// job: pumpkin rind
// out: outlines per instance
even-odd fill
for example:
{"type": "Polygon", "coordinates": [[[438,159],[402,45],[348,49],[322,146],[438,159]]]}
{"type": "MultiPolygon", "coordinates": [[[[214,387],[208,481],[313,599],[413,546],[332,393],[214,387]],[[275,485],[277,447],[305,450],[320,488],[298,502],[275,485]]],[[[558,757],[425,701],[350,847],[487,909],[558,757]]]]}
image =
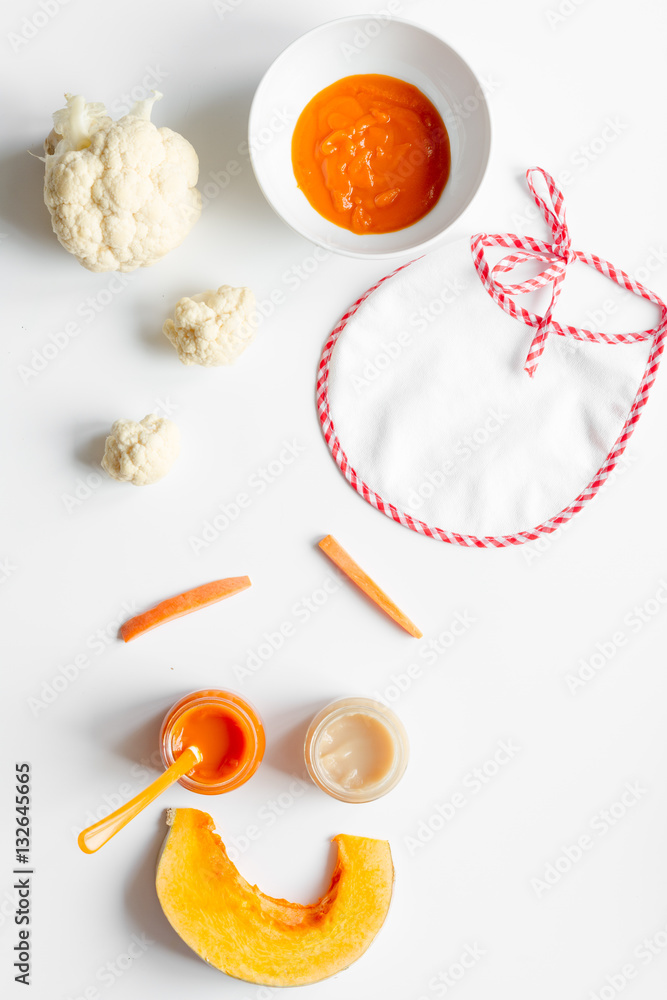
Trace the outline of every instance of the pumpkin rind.
{"type": "Polygon", "coordinates": [[[208,813],[193,809],[169,809],[167,820],[170,828],[157,865],[156,885],[159,901],[174,930],[205,961],[229,975],[258,985],[289,986],[312,984],[333,975],[352,964],[365,952],[384,922],[391,901],[394,871],[388,842],[343,834],[333,838],[338,848],[338,858],[329,889],[317,903],[304,905],[269,897],[243,879],[229,857],[208,813]]]}

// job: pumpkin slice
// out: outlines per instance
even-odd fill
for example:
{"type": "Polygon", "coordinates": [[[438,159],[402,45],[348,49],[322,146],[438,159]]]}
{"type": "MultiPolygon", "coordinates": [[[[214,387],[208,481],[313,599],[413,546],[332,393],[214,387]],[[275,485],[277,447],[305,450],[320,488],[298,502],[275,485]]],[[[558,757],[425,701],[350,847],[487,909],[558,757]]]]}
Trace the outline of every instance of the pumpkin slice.
{"type": "Polygon", "coordinates": [[[197,809],[169,809],[166,822],[171,826],[158,861],[156,883],[158,898],[169,921],[181,938],[205,961],[229,975],[259,985],[285,987],[312,984],[338,973],[359,958],[367,949],[385,920],[392,894],[394,871],[388,842],[343,834],[333,838],[338,848],[338,858],[329,889],[316,904],[303,905],[269,897],[243,879],[229,857],[209,815],[197,809]]]}

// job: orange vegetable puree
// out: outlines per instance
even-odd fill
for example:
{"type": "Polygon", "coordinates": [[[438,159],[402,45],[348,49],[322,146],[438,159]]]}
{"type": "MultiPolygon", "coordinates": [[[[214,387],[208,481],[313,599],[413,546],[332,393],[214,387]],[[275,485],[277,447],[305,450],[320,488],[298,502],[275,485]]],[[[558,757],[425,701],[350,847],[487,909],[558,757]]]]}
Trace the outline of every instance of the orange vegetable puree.
{"type": "Polygon", "coordinates": [[[347,76],[321,91],[308,103],[297,120],[292,139],[292,164],[297,183],[310,203],[322,216],[340,226],[360,234],[392,232],[409,226],[426,215],[440,197],[449,175],[450,153],[447,131],[438,111],[419,89],[397,78],[374,74],[347,76]]]}
{"type": "Polygon", "coordinates": [[[196,705],[184,712],[175,723],[172,733],[171,741],[174,757],[178,756],[188,747],[194,745],[200,749],[204,759],[190,772],[198,782],[215,784],[223,780],[238,771],[250,755],[248,736],[240,719],[236,718],[219,705],[196,705]]]}

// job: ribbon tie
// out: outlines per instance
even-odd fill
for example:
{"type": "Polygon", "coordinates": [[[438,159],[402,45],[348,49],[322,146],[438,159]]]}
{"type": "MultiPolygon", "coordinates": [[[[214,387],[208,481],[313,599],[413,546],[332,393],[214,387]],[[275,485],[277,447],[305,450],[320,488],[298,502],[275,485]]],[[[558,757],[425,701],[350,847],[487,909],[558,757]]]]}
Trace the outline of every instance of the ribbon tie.
{"type": "Polygon", "coordinates": [[[524,237],[521,242],[529,244],[529,249],[525,247],[505,257],[494,266],[490,273],[490,278],[502,293],[513,295],[534,291],[552,282],[552,293],[548,307],[542,317],[535,317],[539,320],[526,360],[524,368],[529,377],[533,377],[544,349],[547,338],[552,329],[552,315],[561,290],[567,267],[577,256],[571,247],[571,239],[567,228],[563,195],[552,176],[543,169],[534,167],[527,170],[526,179],[534,199],[552,233],[552,244],[543,243],[524,237]],[[547,266],[535,276],[518,284],[506,285],[497,280],[497,274],[510,272],[517,266],[529,261],[545,262],[547,266]],[[545,197],[539,194],[536,185],[541,180],[546,187],[545,197]]]}
{"type": "Polygon", "coordinates": [[[566,223],[563,195],[550,174],[541,168],[527,169],[526,179],[535,201],[552,233],[552,243],[541,242],[530,237],[511,234],[478,234],[470,239],[474,266],[487,291],[502,309],[535,330],[524,368],[530,378],[534,375],[548,336],[551,332],[583,341],[613,344],[625,344],[654,340],[661,353],[663,339],[667,333],[667,306],[658,296],[622,270],[593,254],[572,250],[569,233],[566,223]],[[660,309],[660,319],[656,327],[634,332],[613,334],[562,324],[553,319],[553,312],[560,293],[567,266],[575,260],[592,267],[623,288],[655,304],[660,309]],[[512,296],[536,290],[552,282],[551,300],[543,317],[531,312],[516,303],[512,296]],[[536,276],[516,284],[502,284],[497,275],[510,272],[518,265],[531,261],[547,265],[536,276]],[[490,246],[509,248],[513,251],[490,269],[483,249],[490,246]],[[542,183],[546,190],[546,196],[540,196],[535,183],[542,183]]]}

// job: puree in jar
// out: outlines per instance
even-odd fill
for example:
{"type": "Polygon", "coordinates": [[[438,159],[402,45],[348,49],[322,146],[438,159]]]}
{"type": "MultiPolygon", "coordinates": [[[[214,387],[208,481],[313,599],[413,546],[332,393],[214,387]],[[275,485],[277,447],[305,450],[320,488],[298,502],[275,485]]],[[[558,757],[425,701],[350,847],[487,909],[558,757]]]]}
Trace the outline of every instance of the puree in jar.
{"type": "Polygon", "coordinates": [[[407,735],[402,724],[395,714],[384,705],[371,699],[360,697],[351,697],[334,702],[321,710],[311,722],[306,735],[304,750],[306,766],[310,776],[319,787],[333,797],[346,802],[364,802],[373,801],[393,789],[405,772],[409,751],[407,735]]]}
{"type": "Polygon", "coordinates": [[[375,234],[396,231],[411,225],[426,215],[439,199],[449,176],[450,152],[447,130],[436,108],[417,87],[393,77],[375,74],[364,74],[345,77],[321,91],[308,103],[297,120],[292,139],[292,164],[298,186],[314,209],[325,218],[339,226],[360,234],[375,234]]]}
{"type": "Polygon", "coordinates": [[[333,720],[325,726],[321,735],[318,750],[320,768],[329,781],[344,790],[379,784],[391,770],[395,756],[395,744],[390,731],[378,718],[358,712],[333,720]]]}
{"type": "Polygon", "coordinates": [[[171,740],[172,750],[176,758],[190,745],[197,745],[202,755],[202,759],[193,769],[198,780],[205,783],[218,783],[238,771],[241,762],[247,754],[247,738],[240,721],[216,705],[199,705],[185,711],[174,724],[171,740]]]}
{"type": "Polygon", "coordinates": [[[262,759],[265,746],[264,730],[261,720],[251,705],[233,692],[210,689],[195,692],[183,698],[172,707],[163,721],[160,740],[163,760],[167,768],[189,747],[198,747],[202,758],[179,782],[187,788],[205,794],[218,794],[240,786],[254,774],[262,759]]]}

